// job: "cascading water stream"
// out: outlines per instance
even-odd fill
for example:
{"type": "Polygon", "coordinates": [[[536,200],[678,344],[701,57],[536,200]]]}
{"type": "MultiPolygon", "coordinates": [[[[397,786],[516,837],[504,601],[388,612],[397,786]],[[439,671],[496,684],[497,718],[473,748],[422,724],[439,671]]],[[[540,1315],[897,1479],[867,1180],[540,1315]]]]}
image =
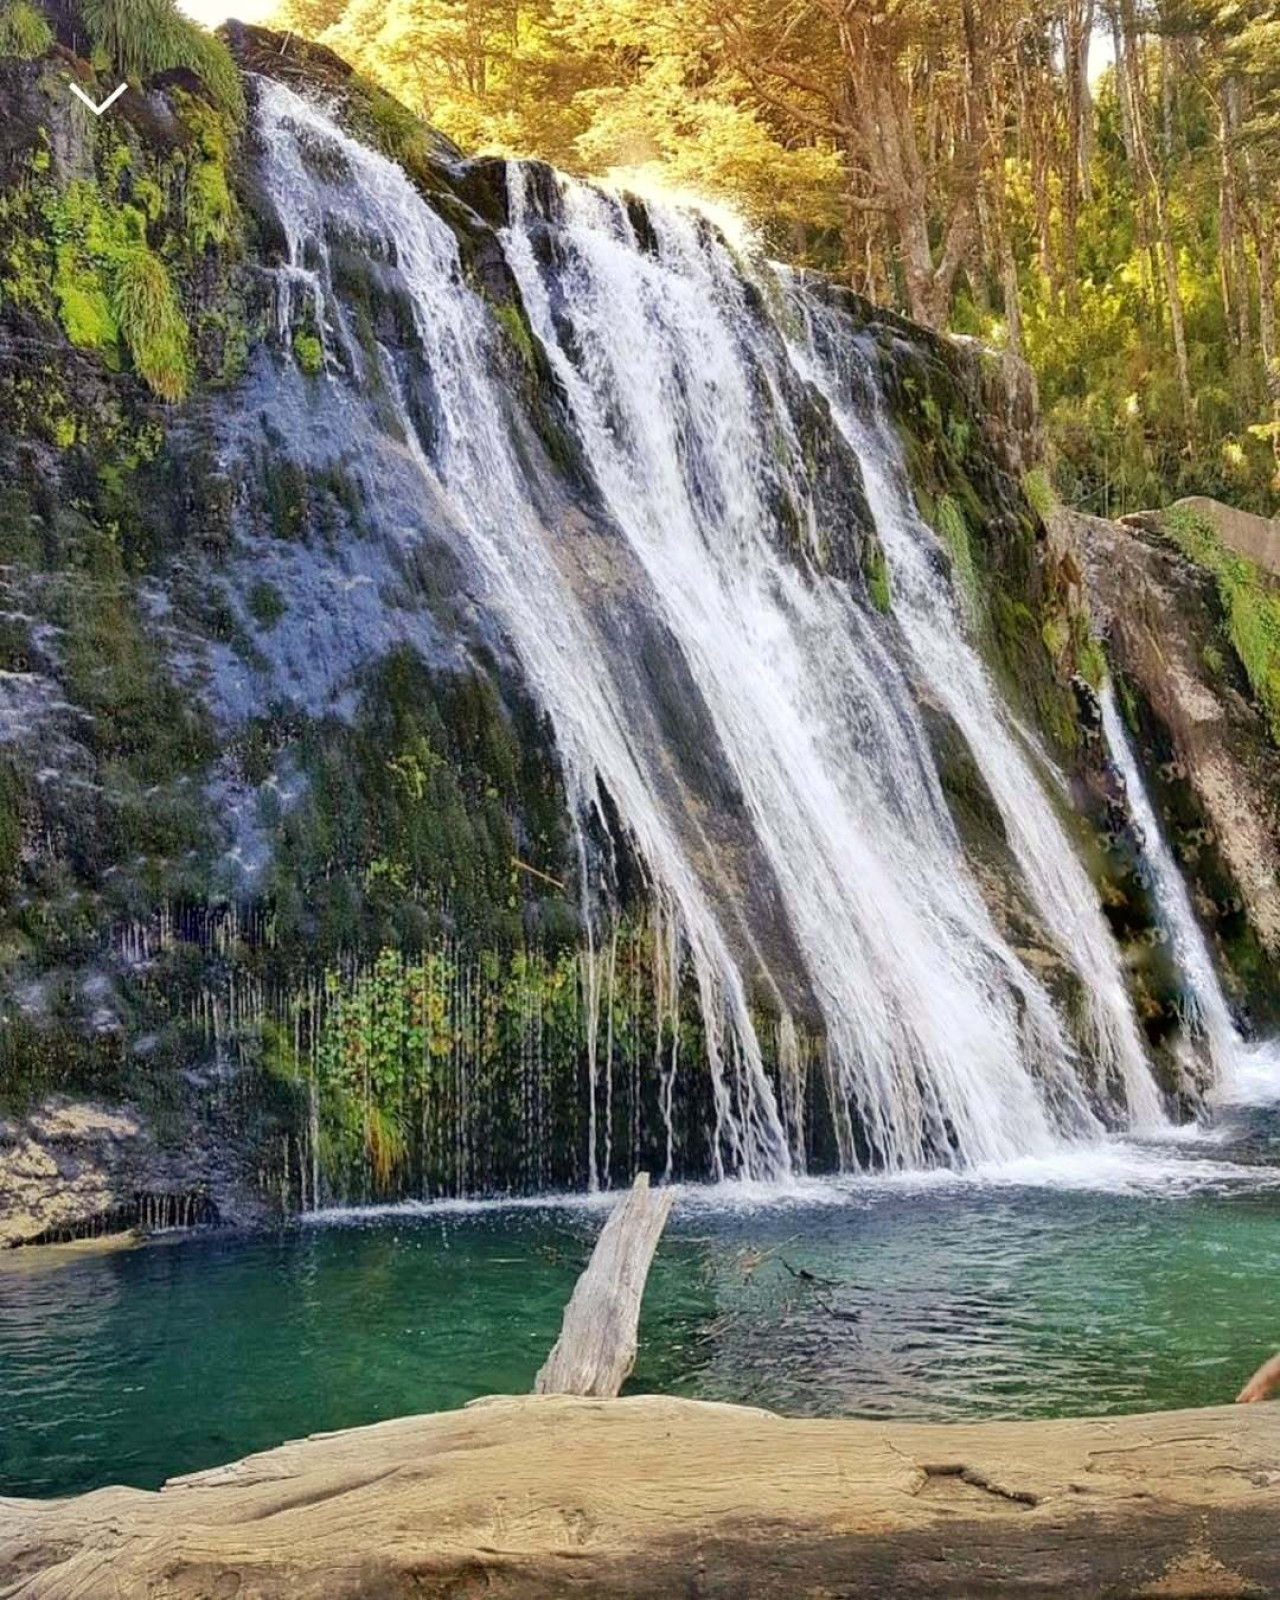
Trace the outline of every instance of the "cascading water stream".
{"type": "Polygon", "coordinates": [[[1082,981],[1090,1025],[1089,1052],[1099,1072],[1099,1091],[1108,1095],[1118,1083],[1134,1126],[1152,1131],[1166,1122],[1125,985],[1118,952],[1101,911],[1098,897],[1034,768],[1048,771],[1048,760],[1013,722],[977,652],[966,637],[960,608],[936,537],[919,516],[910,498],[896,441],[878,415],[861,413],[853,395],[876,392],[857,342],[833,328],[826,308],[807,304],[799,288],[793,297],[803,312],[809,339],[792,349],[795,358],[827,396],[835,418],[862,462],[865,486],[889,564],[894,611],[927,684],[963,732],[998,808],[1026,886],[1047,929],[1082,981]]]}
{"type": "Polygon", "coordinates": [[[1141,839],[1143,853],[1151,873],[1158,910],[1165,923],[1177,964],[1185,982],[1184,1021],[1192,1040],[1204,1042],[1216,1087],[1229,1090],[1237,1071],[1243,1047],[1220,984],[1205,937],[1194,914],[1186,884],[1163,835],[1117,705],[1113,684],[1108,680],[1100,695],[1104,733],[1111,756],[1123,779],[1130,810],[1141,839]]]}
{"type": "MultiPolygon", "coordinates": [[[[776,545],[776,489],[803,498],[812,524],[813,500],[770,456],[751,351],[771,336],[775,360],[787,359],[778,332],[751,315],[744,286],[724,248],[689,215],[653,213],[651,247],[642,250],[623,205],[591,187],[561,182],[553,218],[535,215],[527,171],[512,167],[509,251],[535,330],[552,356],[609,508],[638,555],[685,650],[768,851],[822,1003],[838,1101],[855,1112],[874,1161],[892,1167],[948,1156],[996,1159],[1095,1127],[1072,1070],[1071,1054],[1045,995],[1001,941],[963,859],[905,677],[844,585],[781,558],[776,545]],[[555,230],[554,282],[538,261],[532,234],[542,225],[555,230]]],[[[850,1165],[860,1156],[850,1121],[841,1153],[850,1165]]]]}
{"type": "MultiPolygon", "coordinates": [[[[427,493],[480,564],[494,609],[504,619],[543,703],[552,711],[572,802],[582,818],[596,806],[602,782],[677,910],[697,973],[715,1098],[714,1162],[750,1176],[777,1178],[790,1169],[788,1148],[753,1027],[743,981],[699,884],[628,735],[628,711],[586,618],[547,549],[548,533],[521,480],[500,395],[488,372],[493,326],[481,298],[465,285],[455,236],[419,196],[399,167],[345,135],[331,119],[276,82],[263,80],[258,87],[258,117],[265,148],[264,167],[286,234],[291,265],[301,264],[311,246],[325,260],[329,225],[368,239],[398,263],[429,368],[438,412],[434,459],[429,460],[402,399],[399,410],[407,446],[418,459],[427,493]],[[310,138],[336,145],[349,165],[350,181],[329,184],[308,165],[300,141],[310,138]]],[[[594,1188],[597,1157],[594,1139],[588,1158],[594,1188]]]]}
{"type": "MultiPolygon", "coordinates": [[[[1078,1056],[1045,990],[1004,939],[983,900],[946,804],[894,626],[803,553],[784,553],[777,507],[787,502],[816,550],[822,513],[785,395],[832,384],[763,314],[724,245],[691,214],[652,211],[640,242],[624,205],[600,191],[513,165],[505,248],[532,324],[558,376],[607,518],[628,600],[681,658],[796,944],[827,1039],[829,1096],[842,1165],[892,1168],[1010,1159],[1101,1132],[1096,1108],[1119,1101],[1133,1123],[1160,1116],[1096,898],[946,596],[923,590],[926,534],[896,483],[889,441],[837,404],[893,568],[899,623],[916,664],[965,733],[1012,831],[1034,900],[1093,995],[1101,1084],[1091,1097],[1081,1087],[1078,1056]]],[[[344,313],[328,270],[328,238],[360,239],[399,273],[430,377],[435,417],[421,439],[390,353],[379,355],[431,513],[478,574],[482,602],[501,620],[554,727],[572,803],[584,819],[606,789],[677,923],[698,980],[709,1062],[660,1063],[661,1102],[669,1119],[675,1071],[710,1070],[715,1122],[711,1137],[715,1173],[776,1178],[789,1172],[805,1111],[783,1082],[785,1129],[747,1003],[761,951],[724,920],[725,889],[698,803],[682,805],[655,708],[639,699],[626,636],[586,578],[573,531],[552,519],[512,439],[512,403],[493,374],[494,316],[465,279],[454,235],[400,172],[279,84],[258,85],[265,176],[283,221],[293,271],[318,265],[328,327],[341,335],[344,313]],[[336,145],[342,163],[307,160],[305,143],[336,145]]],[[[794,1050],[793,1023],[784,1008],[776,1034],[794,1050]]]]}

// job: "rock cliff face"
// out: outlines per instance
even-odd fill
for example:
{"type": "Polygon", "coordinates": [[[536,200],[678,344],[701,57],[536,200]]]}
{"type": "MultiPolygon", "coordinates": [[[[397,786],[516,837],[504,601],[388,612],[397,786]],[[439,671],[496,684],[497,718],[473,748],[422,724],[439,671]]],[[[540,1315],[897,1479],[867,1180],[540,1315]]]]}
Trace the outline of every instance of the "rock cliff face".
{"type": "MultiPolygon", "coordinates": [[[[547,169],[467,160],[324,49],[232,24],[225,43],[175,34],[170,69],[131,89],[110,117],[93,119],[66,92],[115,48],[63,5],[48,7],[49,48],[0,63],[0,418],[0,1084],[16,1118],[61,1093],[125,1116],[206,1129],[242,1154],[271,1202],[560,1187],[623,1179],[637,1166],[701,1176],[741,1167],[749,1147],[784,1141],[817,1166],[867,1156],[877,1107],[840,1105],[813,955],[773,845],[791,818],[733,762],[734,725],[653,597],[655,584],[604,485],[608,438],[639,447],[619,410],[589,452],[575,402],[574,215],[547,169]],[[552,607],[532,627],[484,559],[486,541],[510,532],[517,503],[616,685],[611,724],[589,693],[573,703],[614,741],[615,775],[642,756],[649,790],[638,797],[583,759],[583,724],[548,716],[548,677],[589,682],[552,607]],[[437,331],[459,340],[499,409],[502,443],[461,497],[441,466],[461,435],[437,331]],[[335,112],[328,130],[289,107],[261,115],[273,83],[320,94],[335,112]],[[431,210],[414,247],[374,223],[390,201],[431,210]],[[706,923],[701,947],[687,936],[694,903],[706,923]],[[427,290],[453,297],[423,318],[427,290]],[[511,492],[490,492],[510,456],[511,492]]],[[[1034,389],[1019,369],[816,284],[800,298],[856,356],[856,401],[893,429],[906,477],[1001,695],[1068,783],[1056,802],[1102,893],[1156,1057],[1176,1011],[1176,979],[1149,941],[1154,918],[1100,743],[1092,694],[1102,671],[1076,549],[1046,532],[1036,461],[1034,389]]],[[[774,577],[809,595],[836,582],[867,681],[826,723],[855,750],[870,804],[885,805],[924,767],[930,828],[959,833],[986,917],[1081,1037],[1089,992],[1025,883],[1007,814],[956,720],[910,658],[859,462],[824,396],[783,358],[796,332],[798,286],[745,276],[718,290],[752,326],[742,405],[759,421],[752,457],[774,577]],[[876,743],[919,720],[931,754],[875,771],[876,743]]],[[[1274,888],[1243,832],[1222,845],[1225,887],[1218,941],[1250,1003],[1275,922],[1274,888]]],[[[669,444],[709,525],[728,527],[739,489],[702,468],[706,442],[677,427],[669,444]]],[[[618,203],[633,267],[658,253],[660,219],[632,198],[618,203]]],[[[909,1158],[946,1159],[959,1135],[945,1114],[909,1158]]],[[[670,401],[683,404],[697,374],[676,370],[670,401]]],[[[706,247],[706,225],[690,223],[682,248],[706,247]]],[[[808,845],[783,862],[803,878],[808,845]]]]}
{"type": "Polygon", "coordinates": [[[1184,555],[1157,526],[1126,526],[1064,513],[1066,536],[1080,552],[1094,607],[1166,832],[1194,889],[1198,918],[1210,933],[1237,1000],[1264,1026],[1276,1020],[1275,964],[1280,957],[1280,754],[1226,635],[1213,576],[1184,555]]]}
{"type": "Polygon", "coordinates": [[[53,1097],[31,1114],[0,1121],[0,1247],[57,1243],[130,1231],[258,1221],[263,1207],[252,1199],[252,1186],[235,1153],[220,1147],[211,1128],[185,1126],[167,1150],[158,1143],[154,1130],[131,1106],[104,1107],[53,1097]]]}

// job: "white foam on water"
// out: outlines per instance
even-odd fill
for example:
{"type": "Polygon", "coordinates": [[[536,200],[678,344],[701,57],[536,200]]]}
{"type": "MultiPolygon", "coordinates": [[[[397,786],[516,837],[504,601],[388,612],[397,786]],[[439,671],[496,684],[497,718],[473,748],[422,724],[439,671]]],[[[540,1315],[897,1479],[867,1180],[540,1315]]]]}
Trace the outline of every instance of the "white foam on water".
{"type": "MultiPolygon", "coordinates": [[[[1118,1138],[1063,1149],[1052,1154],[983,1164],[961,1171],[941,1168],[876,1176],[852,1174],[800,1178],[772,1183],[746,1179],[703,1185],[673,1184],[675,1217],[849,1208],[861,1210],[913,1196],[1012,1191],[1116,1195],[1166,1201],[1280,1189],[1280,1167],[1193,1154],[1197,1147],[1211,1149],[1239,1130],[1194,1128],[1177,1130],[1157,1142],[1118,1138]]],[[[345,1226],[521,1212],[607,1213],[624,1191],[465,1200],[407,1201],[381,1205],[334,1207],[307,1214],[302,1220],[307,1226],[345,1226]]]]}
{"type": "Polygon", "coordinates": [[[1241,1044],[1235,1052],[1231,1077],[1217,1086],[1212,1097],[1215,1104],[1226,1107],[1233,1106],[1268,1105],[1280,1103],[1280,1038],[1272,1038],[1252,1044],[1241,1044]]]}

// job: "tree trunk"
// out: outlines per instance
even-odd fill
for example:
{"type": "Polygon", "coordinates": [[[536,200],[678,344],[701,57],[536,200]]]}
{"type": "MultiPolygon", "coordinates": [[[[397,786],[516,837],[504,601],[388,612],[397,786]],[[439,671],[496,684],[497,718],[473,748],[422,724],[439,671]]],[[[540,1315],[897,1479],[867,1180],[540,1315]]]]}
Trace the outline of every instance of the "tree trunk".
{"type": "Polygon", "coordinates": [[[672,1190],[650,1191],[648,1174],[640,1173],[629,1194],[614,1207],[598,1239],[589,1264],[577,1282],[564,1315],[560,1336],[535,1381],[535,1393],[615,1397],[635,1364],[640,1306],[648,1271],[673,1201],[672,1190]]]}
{"type": "Polygon", "coordinates": [[[1194,399],[1191,386],[1182,299],[1178,275],[1176,253],[1161,174],[1157,172],[1151,155],[1140,77],[1139,44],[1132,0],[1123,0],[1124,53],[1134,144],[1138,159],[1137,175],[1144,189],[1151,196],[1155,211],[1157,239],[1165,286],[1188,453],[1194,449],[1194,399]]]}
{"type": "Polygon", "coordinates": [[[1093,19],[1093,0],[1067,0],[1062,23],[1064,62],[1067,90],[1067,146],[1062,175],[1062,269],[1068,310],[1075,315],[1080,307],[1077,233],[1082,187],[1082,166],[1086,142],[1082,134],[1087,105],[1087,59],[1093,19]]]}
{"type": "Polygon", "coordinates": [[[1272,443],[1276,470],[1272,485],[1280,488],[1280,354],[1277,350],[1276,313],[1275,302],[1277,269],[1274,227],[1264,218],[1260,223],[1256,239],[1259,295],[1259,331],[1266,391],[1270,410],[1269,420],[1273,425],[1272,443]]]}

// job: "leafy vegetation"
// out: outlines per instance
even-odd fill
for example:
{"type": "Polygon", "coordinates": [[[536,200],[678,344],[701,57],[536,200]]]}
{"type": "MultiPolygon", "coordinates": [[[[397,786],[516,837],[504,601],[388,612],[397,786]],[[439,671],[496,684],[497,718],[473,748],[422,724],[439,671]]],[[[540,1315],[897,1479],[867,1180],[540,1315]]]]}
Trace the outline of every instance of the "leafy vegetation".
{"type": "Polygon", "coordinates": [[[137,371],[162,399],[174,401],[184,398],[189,382],[190,365],[187,344],[187,326],[165,266],[153,252],[141,247],[125,252],[116,263],[112,291],[112,308],[117,326],[130,351],[137,371]]]}
{"type": "Polygon", "coordinates": [[[319,338],[314,334],[299,330],[294,336],[293,343],[294,354],[300,368],[309,375],[316,376],[323,370],[324,360],[323,346],[319,338]]]}

